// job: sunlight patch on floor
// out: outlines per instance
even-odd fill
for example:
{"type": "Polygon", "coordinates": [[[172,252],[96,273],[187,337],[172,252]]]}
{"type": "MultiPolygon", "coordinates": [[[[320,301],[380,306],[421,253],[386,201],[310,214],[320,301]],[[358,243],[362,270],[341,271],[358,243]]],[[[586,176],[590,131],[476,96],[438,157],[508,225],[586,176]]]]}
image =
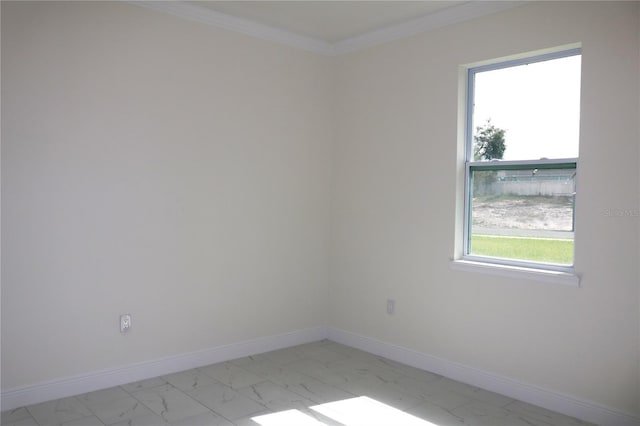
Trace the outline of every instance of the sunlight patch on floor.
{"type": "MultiPolygon", "coordinates": [[[[332,402],[310,407],[313,410],[346,426],[385,426],[392,425],[415,426],[437,426],[437,425],[365,396],[332,402]]],[[[254,417],[251,419],[262,426],[325,426],[327,425],[297,410],[288,410],[281,412],[254,417]]]]}
{"type": "Polygon", "coordinates": [[[251,419],[262,426],[326,426],[326,424],[318,421],[312,417],[297,410],[292,409],[290,410],[254,417],[251,419]]]}

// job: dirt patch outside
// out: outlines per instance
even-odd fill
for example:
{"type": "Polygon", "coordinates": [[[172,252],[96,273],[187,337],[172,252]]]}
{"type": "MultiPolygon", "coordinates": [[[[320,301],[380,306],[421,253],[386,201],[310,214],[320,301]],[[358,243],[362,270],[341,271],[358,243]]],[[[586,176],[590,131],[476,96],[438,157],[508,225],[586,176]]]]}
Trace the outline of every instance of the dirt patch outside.
{"type": "Polygon", "coordinates": [[[487,196],[473,198],[473,227],[496,229],[513,229],[559,231],[573,231],[573,197],[567,196],[548,197],[536,196],[487,196]]]}

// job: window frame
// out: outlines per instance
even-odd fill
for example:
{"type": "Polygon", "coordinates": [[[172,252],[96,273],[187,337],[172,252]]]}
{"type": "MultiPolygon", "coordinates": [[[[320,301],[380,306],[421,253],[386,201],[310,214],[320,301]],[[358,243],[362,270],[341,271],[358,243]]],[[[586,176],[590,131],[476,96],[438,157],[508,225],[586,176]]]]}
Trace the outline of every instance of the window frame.
{"type": "MultiPolygon", "coordinates": [[[[549,263],[476,255],[470,254],[472,218],[471,212],[472,204],[472,172],[478,170],[518,170],[534,168],[575,168],[577,180],[578,166],[578,157],[572,158],[529,160],[505,161],[500,160],[478,161],[473,161],[473,116],[475,89],[475,75],[480,72],[490,71],[573,56],[582,54],[582,48],[571,48],[548,53],[530,56],[471,67],[467,69],[466,113],[465,132],[464,173],[464,198],[462,255],[461,260],[473,265],[504,267],[515,270],[536,271],[541,272],[574,274],[575,256],[575,226],[574,229],[574,250],[573,263],[569,265],[561,265],[549,263]]],[[[573,212],[575,225],[575,209],[577,193],[577,188],[573,195],[573,212]]]]}

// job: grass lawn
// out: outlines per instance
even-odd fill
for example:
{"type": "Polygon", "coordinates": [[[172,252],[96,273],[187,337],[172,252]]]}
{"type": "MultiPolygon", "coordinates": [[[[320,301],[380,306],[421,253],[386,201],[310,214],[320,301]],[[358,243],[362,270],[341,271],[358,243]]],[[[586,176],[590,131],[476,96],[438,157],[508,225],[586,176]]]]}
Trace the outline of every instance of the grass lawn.
{"type": "Polygon", "coordinates": [[[550,263],[564,265],[571,265],[573,262],[574,244],[572,240],[518,237],[481,235],[474,234],[472,237],[472,245],[471,254],[477,255],[550,263]]]}

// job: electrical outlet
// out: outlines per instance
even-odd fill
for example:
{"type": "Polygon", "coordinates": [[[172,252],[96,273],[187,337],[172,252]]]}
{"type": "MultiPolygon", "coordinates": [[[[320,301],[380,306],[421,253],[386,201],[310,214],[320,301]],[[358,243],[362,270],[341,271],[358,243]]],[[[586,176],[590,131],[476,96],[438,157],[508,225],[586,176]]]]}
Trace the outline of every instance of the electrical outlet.
{"type": "Polygon", "coordinates": [[[129,331],[132,325],[131,319],[131,315],[129,314],[124,314],[120,316],[120,331],[121,333],[125,333],[129,331]]]}
{"type": "Polygon", "coordinates": [[[391,299],[388,299],[387,302],[387,308],[386,306],[387,314],[390,315],[394,315],[395,313],[395,300],[391,299]]]}

